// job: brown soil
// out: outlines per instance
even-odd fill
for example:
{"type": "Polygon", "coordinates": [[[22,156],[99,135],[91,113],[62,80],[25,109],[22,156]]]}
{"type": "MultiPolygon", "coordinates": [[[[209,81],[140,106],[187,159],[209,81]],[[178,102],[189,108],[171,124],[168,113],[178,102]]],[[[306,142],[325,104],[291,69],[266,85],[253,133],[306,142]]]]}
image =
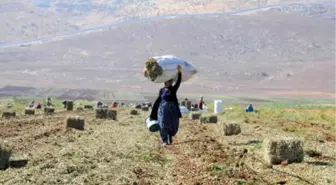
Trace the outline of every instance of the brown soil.
{"type": "Polygon", "coordinates": [[[275,184],[281,181],[285,181],[289,184],[327,184],[332,181],[332,176],[335,172],[335,159],[331,157],[334,153],[335,147],[335,141],[327,138],[323,144],[315,138],[310,137],[310,133],[315,132],[317,127],[329,137],[336,137],[330,129],[302,123],[298,124],[291,122],[287,124],[297,130],[302,127],[308,127],[303,131],[290,132],[281,130],[283,126],[272,122],[266,125],[262,120],[242,124],[242,134],[235,136],[223,136],[221,124],[199,124],[186,118],[181,119],[180,131],[174,139],[173,145],[161,147],[158,133],[149,133],[143,121],[147,114],[143,112],[136,116],[131,116],[128,109],[118,109],[118,121],[95,119],[94,111],[72,112],[74,113],[60,112],[50,116],[37,115],[33,116],[20,116],[14,119],[6,120],[0,120],[0,137],[8,142],[16,155],[26,155],[30,160],[27,166],[18,169],[10,168],[5,171],[0,171],[0,184],[145,184],[275,184]],[[305,149],[312,149],[322,152],[322,157],[316,158],[305,157],[305,162],[297,164],[279,165],[271,167],[263,163],[261,145],[250,141],[261,141],[269,137],[275,137],[279,135],[295,136],[305,139],[305,149]],[[84,117],[86,121],[84,131],[66,130],[64,120],[67,116],[76,114],[84,117]]]}

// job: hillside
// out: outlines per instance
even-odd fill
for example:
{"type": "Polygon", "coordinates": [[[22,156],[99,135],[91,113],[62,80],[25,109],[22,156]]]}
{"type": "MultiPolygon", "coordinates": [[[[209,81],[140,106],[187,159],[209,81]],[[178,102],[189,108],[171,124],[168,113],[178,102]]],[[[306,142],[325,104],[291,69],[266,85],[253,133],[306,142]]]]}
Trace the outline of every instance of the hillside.
{"type": "Polygon", "coordinates": [[[18,48],[6,48],[1,52],[0,67],[2,72],[0,84],[5,85],[9,84],[40,87],[101,89],[122,92],[153,92],[158,86],[151,83],[142,77],[143,64],[147,58],[154,55],[171,54],[179,56],[193,63],[199,70],[199,74],[183,85],[180,92],[200,93],[248,92],[285,91],[326,92],[334,93],[335,85],[334,61],[335,41],[335,29],[333,21],[316,19],[294,14],[287,14],[271,11],[266,11],[249,15],[229,16],[217,16],[161,19],[121,25],[106,31],[88,34],[65,39],[58,41],[18,48]]]}
{"type": "Polygon", "coordinates": [[[43,36],[52,35],[59,33],[67,32],[73,30],[77,29],[76,25],[66,21],[65,17],[53,12],[43,9],[37,7],[33,4],[17,0],[5,0],[0,2],[0,43],[5,42],[20,40],[25,40],[43,36]]]}
{"type": "Polygon", "coordinates": [[[314,0],[247,0],[242,2],[227,0],[158,0],[154,1],[150,0],[135,1],[131,0],[76,0],[72,1],[64,0],[49,0],[45,1],[39,0],[28,0],[24,1],[16,0],[4,0],[0,2],[0,25],[2,29],[0,31],[0,43],[14,41],[27,40],[47,36],[57,35],[77,31],[81,29],[87,29],[115,23],[141,19],[157,16],[188,14],[198,14],[221,13],[236,11],[284,3],[295,3],[279,7],[276,10],[286,12],[294,12],[309,16],[327,18],[334,18],[335,6],[330,6],[330,4],[335,4],[331,1],[327,1],[323,2],[314,0]],[[309,5],[299,3],[314,3],[309,5]]]}

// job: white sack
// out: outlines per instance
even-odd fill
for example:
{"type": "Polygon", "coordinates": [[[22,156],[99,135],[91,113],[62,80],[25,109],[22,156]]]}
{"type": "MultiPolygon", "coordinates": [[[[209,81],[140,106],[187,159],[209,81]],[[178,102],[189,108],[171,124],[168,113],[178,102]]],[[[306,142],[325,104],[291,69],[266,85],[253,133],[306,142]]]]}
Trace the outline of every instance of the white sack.
{"type": "Polygon", "coordinates": [[[177,80],[177,66],[180,65],[182,69],[182,77],[181,81],[183,82],[189,80],[193,75],[197,73],[197,71],[195,67],[191,64],[186,61],[175,56],[170,55],[166,55],[164,56],[160,56],[152,57],[157,61],[158,65],[163,69],[163,74],[157,77],[155,81],[152,82],[157,83],[163,83],[171,79],[177,80]]]}
{"type": "Polygon", "coordinates": [[[190,112],[187,107],[183,106],[180,106],[180,111],[182,115],[190,114],[188,113],[190,112]]]}
{"type": "Polygon", "coordinates": [[[159,124],[157,120],[151,120],[149,116],[145,119],[145,120],[147,128],[148,128],[150,132],[155,132],[160,130],[160,128],[159,124]]]}

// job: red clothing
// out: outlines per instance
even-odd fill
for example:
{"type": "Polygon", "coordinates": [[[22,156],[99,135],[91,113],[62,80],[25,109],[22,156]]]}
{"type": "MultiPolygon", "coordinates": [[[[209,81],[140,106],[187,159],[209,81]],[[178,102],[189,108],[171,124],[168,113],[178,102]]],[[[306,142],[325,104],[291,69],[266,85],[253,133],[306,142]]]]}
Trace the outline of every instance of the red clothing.
{"type": "Polygon", "coordinates": [[[201,111],[203,108],[203,103],[201,101],[198,106],[198,107],[201,111]]]}
{"type": "Polygon", "coordinates": [[[41,104],[39,102],[36,106],[37,109],[41,108],[41,104]]]}

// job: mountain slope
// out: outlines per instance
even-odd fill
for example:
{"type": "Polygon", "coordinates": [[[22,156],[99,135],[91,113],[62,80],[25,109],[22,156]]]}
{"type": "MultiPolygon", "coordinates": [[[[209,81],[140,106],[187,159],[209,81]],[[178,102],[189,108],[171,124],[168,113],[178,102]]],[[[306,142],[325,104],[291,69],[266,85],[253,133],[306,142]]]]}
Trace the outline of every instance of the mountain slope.
{"type": "Polygon", "coordinates": [[[0,68],[3,72],[1,84],[8,84],[40,86],[50,86],[72,88],[91,88],[110,89],[115,91],[136,92],[151,92],[155,85],[142,78],[143,62],[149,57],[154,55],[171,54],[179,56],[193,62],[201,72],[183,86],[182,91],[187,92],[221,93],[227,91],[237,92],[275,90],[302,90],[311,91],[334,92],[335,76],[334,70],[335,30],[333,22],[289,14],[285,14],[269,11],[250,15],[197,18],[186,18],[159,20],[135,23],[112,28],[108,31],[79,36],[65,40],[22,48],[5,49],[0,60],[0,68]]]}
{"type": "Polygon", "coordinates": [[[244,1],[218,0],[186,0],[182,1],[178,0],[144,0],[140,1],[126,0],[76,0],[72,1],[64,0],[51,0],[47,1],[37,0],[29,0],[25,1],[15,0],[5,0],[0,3],[0,25],[2,29],[0,31],[0,42],[7,42],[32,39],[37,37],[41,37],[62,34],[88,28],[98,27],[103,25],[131,20],[135,20],[158,16],[185,14],[198,14],[221,13],[236,11],[283,3],[295,3],[293,4],[283,5],[277,8],[278,11],[293,12],[310,16],[327,17],[334,17],[335,10],[335,6],[330,6],[335,3],[331,1],[322,2],[314,0],[298,0],[294,1],[290,0],[248,0],[244,1]],[[314,4],[305,4],[307,3],[316,3],[314,4]]]}

